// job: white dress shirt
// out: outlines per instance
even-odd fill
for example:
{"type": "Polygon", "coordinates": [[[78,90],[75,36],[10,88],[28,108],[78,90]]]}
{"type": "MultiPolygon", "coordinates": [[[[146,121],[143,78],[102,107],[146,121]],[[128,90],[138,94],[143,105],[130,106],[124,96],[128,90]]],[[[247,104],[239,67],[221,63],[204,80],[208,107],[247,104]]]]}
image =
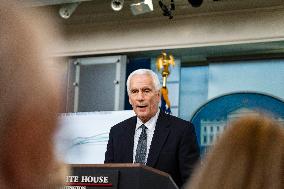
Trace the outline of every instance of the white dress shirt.
{"type": "MultiPolygon", "coordinates": [[[[160,111],[158,108],[158,112],[147,122],[143,124],[147,127],[146,131],[147,137],[147,148],[145,162],[147,162],[147,160],[151,143],[152,139],[154,134],[155,128],[160,111]]],[[[142,131],[142,128],[140,127],[143,123],[137,116],[137,121],[136,126],[134,138],[133,156],[133,164],[135,161],[136,151],[140,135],[142,131]]]]}

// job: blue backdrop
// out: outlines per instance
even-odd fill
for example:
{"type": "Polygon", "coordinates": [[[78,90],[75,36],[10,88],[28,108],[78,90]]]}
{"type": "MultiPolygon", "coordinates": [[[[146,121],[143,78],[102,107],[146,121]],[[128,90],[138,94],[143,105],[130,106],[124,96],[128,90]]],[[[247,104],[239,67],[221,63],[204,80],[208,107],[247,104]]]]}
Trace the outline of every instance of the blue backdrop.
{"type": "Polygon", "coordinates": [[[272,116],[280,121],[284,121],[284,102],[278,98],[270,96],[265,94],[250,92],[239,92],[235,93],[232,93],[220,96],[209,101],[200,107],[192,116],[191,121],[195,127],[198,141],[202,154],[211,145],[212,141],[207,141],[211,139],[211,140],[217,136],[207,136],[208,135],[213,135],[224,125],[228,122],[231,117],[236,117],[240,115],[249,111],[253,111],[262,112],[268,114],[272,116]],[[221,127],[216,129],[215,127],[221,127]]]}

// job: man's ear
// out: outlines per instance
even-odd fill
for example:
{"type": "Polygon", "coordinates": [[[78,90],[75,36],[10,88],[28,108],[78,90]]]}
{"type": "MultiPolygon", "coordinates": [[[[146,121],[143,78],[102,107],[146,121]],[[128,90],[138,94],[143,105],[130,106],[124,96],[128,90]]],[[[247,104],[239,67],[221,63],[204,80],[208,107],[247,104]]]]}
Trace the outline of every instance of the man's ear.
{"type": "Polygon", "coordinates": [[[132,104],[131,99],[129,97],[129,102],[131,106],[132,104]]]}
{"type": "Polygon", "coordinates": [[[160,90],[156,92],[159,94],[157,94],[160,99],[161,97],[161,91],[160,90]]]}

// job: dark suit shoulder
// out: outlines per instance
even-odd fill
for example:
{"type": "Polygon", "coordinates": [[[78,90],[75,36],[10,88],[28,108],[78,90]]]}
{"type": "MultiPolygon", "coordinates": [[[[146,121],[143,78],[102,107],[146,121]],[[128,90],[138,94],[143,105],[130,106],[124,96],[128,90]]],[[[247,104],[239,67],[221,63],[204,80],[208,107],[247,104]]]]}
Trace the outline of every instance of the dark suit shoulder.
{"type": "Polygon", "coordinates": [[[193,127],[193,124],[190,122],[182,119],[175,116],[163,113],[161,113],[161,115],[162,119],[167,120],[168,123],[172,126],[177,129],[181,129],[182,130],[186,128],[184,127],[193,127]]]}
{"type": "Polygon", "coordinates": [[[168,118],[174,121],[179,122],[185,124],[190,124],[188,123],[190,122],[185,120],[172,115],[166,114],[164,115],[170,117],[168,118]]]}
{"type": "Polygon", "coordinates": [[[112,125],[111,131],[112,131],[116,132],[114,131],[125,130],[127,128],[131,127],[136,124],[136,116],[132,116],[134,117],[131,117],[114,125],[113,127],[112,125]]]}

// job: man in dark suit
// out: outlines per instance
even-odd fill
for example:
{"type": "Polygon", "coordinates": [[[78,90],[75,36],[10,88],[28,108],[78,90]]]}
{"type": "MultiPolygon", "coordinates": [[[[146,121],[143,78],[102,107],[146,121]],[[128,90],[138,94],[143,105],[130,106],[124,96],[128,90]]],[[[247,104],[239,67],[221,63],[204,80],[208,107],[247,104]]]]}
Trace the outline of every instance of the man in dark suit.
{"type": "Polygon", "coordinates": [[[192,124],[186,121],[159,111],[160,96],[160,83],[158,77],[153,71],[145,69],[141,69],[133,72],[129,76],[127,82],[127,89],[129,97],[129,101],[132,106],[136,116],[130,118],[124,121],[119,123],[111,128],[107,148],[105,155],[105,163],[143,163],[149,166],[160,170],[169,173],[178,186],[181,187],[189,177],[192,171],[194,166],[199,159],[199,148],[197,142],[194,128],[192,124]]]}

